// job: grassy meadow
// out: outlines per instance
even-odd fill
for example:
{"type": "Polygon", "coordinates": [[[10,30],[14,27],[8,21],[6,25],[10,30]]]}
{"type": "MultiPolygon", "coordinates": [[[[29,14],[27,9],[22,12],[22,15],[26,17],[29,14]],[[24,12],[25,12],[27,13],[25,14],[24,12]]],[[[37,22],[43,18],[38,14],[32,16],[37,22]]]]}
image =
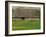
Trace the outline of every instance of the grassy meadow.
{"type": "Polygon", "coordinates": [[[40,29],[40,20],[12,20],[12,30],[29,30],[40,29]]]}

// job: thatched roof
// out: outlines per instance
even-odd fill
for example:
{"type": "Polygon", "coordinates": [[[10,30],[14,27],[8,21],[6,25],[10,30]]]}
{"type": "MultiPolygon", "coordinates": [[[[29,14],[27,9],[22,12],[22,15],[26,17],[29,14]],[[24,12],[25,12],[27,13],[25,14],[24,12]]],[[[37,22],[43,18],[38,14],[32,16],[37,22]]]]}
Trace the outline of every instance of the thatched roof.
{"type": "Polygon", "coordinates": [[[40,17],[40,8],[30,7],[17,7],[16,10],[14,6],[13,8],[13,17],[40,17]]]}

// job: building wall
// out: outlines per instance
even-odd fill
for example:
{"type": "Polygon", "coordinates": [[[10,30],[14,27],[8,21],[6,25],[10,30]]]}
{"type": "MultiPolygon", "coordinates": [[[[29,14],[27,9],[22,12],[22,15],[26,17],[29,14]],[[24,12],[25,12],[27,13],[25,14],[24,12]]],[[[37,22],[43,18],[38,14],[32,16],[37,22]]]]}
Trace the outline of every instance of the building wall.
{"type": "MultiPolygon", "coordinates": [[[[12,9],[12,16],[15,17],[39,17],[40,15],[39,16],[40,12],[39,13],[40,9],[41,8],[37,8],[33,7],[35,8],[31,7],[18,7],[16,8],[15,6],[16,9],[12,9]]],[[[13,7],[13,8],[14,8],[14,7],[13,7]]]]}

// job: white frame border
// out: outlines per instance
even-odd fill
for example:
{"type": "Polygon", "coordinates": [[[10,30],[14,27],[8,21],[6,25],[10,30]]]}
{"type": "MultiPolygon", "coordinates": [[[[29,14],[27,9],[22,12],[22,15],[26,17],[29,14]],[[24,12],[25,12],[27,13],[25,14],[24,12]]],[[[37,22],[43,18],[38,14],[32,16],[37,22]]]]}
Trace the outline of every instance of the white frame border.
{"type": "Polygon", "coordinates": [[[40,5],[33,4],[29,4],[21,3],[23,4],[19,3],[10,3],[9,1],[8,8],[9,13],[8,11],[9,15],[8,18],[9,16],[9,34],[21,34],[32,33],[42,33],[43,31],[43,5],[39,4],[40,5]],[[24,30],[12,31],[12,6],[22,6],[26,7],[24,6],[31,7],[40,7],[41,9],[41,29],[39,30],[24,30]]]}

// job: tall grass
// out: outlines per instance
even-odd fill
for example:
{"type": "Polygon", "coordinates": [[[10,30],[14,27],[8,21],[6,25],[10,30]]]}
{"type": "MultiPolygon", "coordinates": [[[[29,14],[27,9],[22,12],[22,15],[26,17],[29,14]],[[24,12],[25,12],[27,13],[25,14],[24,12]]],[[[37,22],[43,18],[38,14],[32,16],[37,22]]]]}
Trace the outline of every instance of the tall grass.
{"type": "Polygon", "coordinates": [[[12,30],[29,30],[40,29],[40,20],[12,20],[12,30]]]}

